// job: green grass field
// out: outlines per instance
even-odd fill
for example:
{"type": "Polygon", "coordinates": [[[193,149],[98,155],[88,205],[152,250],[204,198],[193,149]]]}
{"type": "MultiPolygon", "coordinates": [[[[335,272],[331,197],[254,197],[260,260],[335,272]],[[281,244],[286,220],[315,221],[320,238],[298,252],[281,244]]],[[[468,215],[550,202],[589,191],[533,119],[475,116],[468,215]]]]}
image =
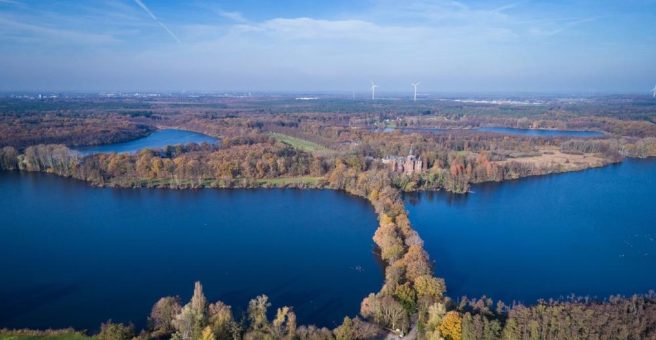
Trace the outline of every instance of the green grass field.
{"type": "Polygon", "coordinates": [[[257,180],[257,183],[260,185],[277,186],[294,185],[302,184],[309,185],[313,186],[319,183],[322,179],[322,177],[314,177],[305,176],[301,177],[291,177],[283,178],[265,179],[257,180]]]}
{"type": "Polygon", "coordinates": [[[316,143],[306,140],[302,139],[279,133],[274,132],[269,134],[273,138],[281,142],[289,145],[300,150],[308,152],[326,152],[331,150],[316,143]]]}
{"type": "Polygon", "coordinates": [[[92,338],[76,332],[64,332],[60,334],[46,335],[19,335],[13,332],[9,331],[10,332],[0,332],[0,340],[63,340],[86,340],[92,338]]]}
{"type": "Polygon", "coordinates": [[[279,187],[295,185],[316,186],[324,177],[300,176],[298,177],[286,177],[267,179],[258,179],[236,178],[228,181],[227,186],[222,179],[202,179],[200,182],[195,179],[184,179],[176,180],[168,178],[160,179],[150,179],[143,178],[134,180],[134,185],[140,187],[197,187],[214,188],[233,187],[237,188],[244,187],[279,187]],[[229,184],[232,180],[233,184],[229,184]]]}

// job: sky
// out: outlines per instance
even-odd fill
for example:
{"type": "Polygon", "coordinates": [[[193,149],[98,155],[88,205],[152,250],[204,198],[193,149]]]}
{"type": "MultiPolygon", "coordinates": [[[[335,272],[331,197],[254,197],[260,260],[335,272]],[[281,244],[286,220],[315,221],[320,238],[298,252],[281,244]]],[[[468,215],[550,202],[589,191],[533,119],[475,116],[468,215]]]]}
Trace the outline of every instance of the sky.
{"type": "Polygon", "coordinates": [[[379,85],[378,91],[411,91],[410,83],[420,81],[420,91],[451,92],[524,92],[647,93],[656,83],[656,0],[589,0],[519,1],[387,0],[259,0],[206,1],[194,0],[0,0],[0,91],[192,91],[215,92],[238,91],[322,91],[367,92],[372,80],[379,85]]]}

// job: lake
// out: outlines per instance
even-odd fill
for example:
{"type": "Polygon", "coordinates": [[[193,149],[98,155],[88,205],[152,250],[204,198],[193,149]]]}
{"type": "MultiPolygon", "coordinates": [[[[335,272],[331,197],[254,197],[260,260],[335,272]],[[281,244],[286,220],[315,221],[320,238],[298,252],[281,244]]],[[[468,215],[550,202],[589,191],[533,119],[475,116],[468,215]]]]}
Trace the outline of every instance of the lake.
{"type": "Polygon", "coordinates": [[[186,130],[170,129],[158,130],[145,137],[125,142],[112,144],[106,144],[102,145],[76,148],[76,150],[85,155],[100,153],[134,153],[145,148],[162,148],[170,145],[174,145],[194,143],[205,143],[214,144],[218,143],[218,139],[210,136],[186,130]]]}
{"type": "Polygon", "coordinates": [[[526,129],[516,128],[494,127],[486,127],[471,129],[451,129],[422,127],[410,127],[396,128],[388,127],[381,130],[384,132],[391,132],[397,130],[406,132],[447,133],[461,131],[471,131],[488,132],[507,135],[511,135],[537,137],[597,137],[604,136],[604,133],[597,131],[560,130],[540,129],[526,129]]]}
{"type": "Polygon", "coordinates": [[[560,130],[542,129],[526,129],[516,128],[494,127],[484,127],[475,129],[476,131],[487,132],[510,135],[532,136],[537,137],[599,137],[605,135],[601,132],[595,131],[560,130]]]}
{"type": "Polygon", "coordinates": [[[282,305],[294,306],[299,323],[333,327],[341,323],[344,316],[358,314],[361,300],[371,292],[378,291],[383,281],[382,268],[377,260],[372,239],[377,223],[373,209],[365,200],[336,191],[280,189],[272,190],[177,190],[93,188],[79,181],[43,174],[0,172],[0,250],[0,268],[3,277],[0,284],[0,327],[19,328],[73,327],[94,330],[104,321],[133,322],[138,327],[144,327],[152,305],[162,296],[179,295],[185,304],[191,296],[195,280],[201,281],[209,301],[221,300],[231,305],[238,320],[250,298],[267,293],[273,305],[269,312],[282,305]]]}
{"type": "Polygon", "coordinates": [[[621,164],[580,172],[529,178],[511,182],[476,185],[469,195],[455,195],[444,193],[425,193],[406,195],[405,199],[411,222],[424,240],[426,249],[436,264],[436,274],[446,279],[449,297],[456,298],[463,296],[478,297],[484,295],[509,302],[514,300],[532,303],[541,298],[555,298],[571,294],[595,296],[605,298],[612,294],[646,293],[649,289],[656,289],[656,170],[656,160],[628,160],[621,164]]]}

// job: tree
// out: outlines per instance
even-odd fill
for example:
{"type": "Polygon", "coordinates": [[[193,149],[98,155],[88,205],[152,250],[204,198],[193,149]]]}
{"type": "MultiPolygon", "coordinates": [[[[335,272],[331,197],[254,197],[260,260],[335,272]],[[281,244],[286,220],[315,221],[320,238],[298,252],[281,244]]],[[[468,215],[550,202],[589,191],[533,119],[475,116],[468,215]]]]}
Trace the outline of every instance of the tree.
{"type": "Polygon", "coordinates": [[[411,287],[409,283],[405,283],[397,286],[394,295],[394,297],[401,303],[408,313],[413,313],[416,309],[417,296],[415,290],[411,287]]]}
{"type": "Polygon", "coordinates": [[[382,298],[381,304],[381,308],[382,318],[385,324],[389,327],[395,330],[401,330],[404,334],[409,328],[409,320],[408,315],[405,308],[398,302],[394,298],[387,296],[382,298]]]}
{"type": "Polygon", "coordinates": [[[157,336],[162,336],[171,334],[175,330],[173,327],[172,322],[180,312],[182,308],[180,305],[178,297],[164,297],[157,301],[153,307],[149,319],[150,327],[157,336]]]}
{"type": "Polygon", "coordinates": [[[516,339],[520,337],[520,331],[519,331],[517,322],[515,319],[511,319],[506,322],[506,323],[503,329],[502,334],[502,338],[505,340],[512,340],[516,339]]]}
{"type": "Polygon", "coordinates": [[[431,275],[422,275],[415,278],[414,283],[414,287],[416,291],[419,298],[427,298],[432,300],[436,300],[441,299],[446,290],[444,280],[436,278],[431,275]]]}
{"type": "Polygon", "coordinates": [[[205,313],[207,306],[207,301],[203,293],[200,281],[195,283],[194,293],[190,302],[183,307],[180,313],[178,313],[172,323],[176,330],[174,337],[184,340],[193,339],[197,339],[201,337],[205,323],[205,313]]]}
{"type": "Polygon", "coordinates": [[[442,336],[440,332],[439,328],[446,313],[446,306],[441,303],[434,303],[428,308],[428,312],[427,319],[424,326],[426,337],[428,339],[442,339],[442,336]]]}
{"type": "Polygon", "coordinates": [[[338,327],[334,330],[335,338],[338,340],[345,340],[356,339],[355,335],[355,331],[352,319],[348,317],[344,317],[343,323],[338,327]]]}
{"type": "Polygon", "coordinates": [[[398,329],[405,332],[409,327],[409,320],[408,315],[404,307],[391,296],[385,296],[377,295],[372,293],[361,302],[361,314],[366,318],[380,325],[391,328],[395,330],[398,329]]]}
{"type": "Polygon", "coordinates": [[[201,340],[216,340],[216,338],[210,326],[206,326],[208,327],[205,327],[201,335],[201,340]]]}
{"type": "Polygon", "coordinates": [[[403,278],[405,271],[405,267],[401,260],[397,260],[388,265],[385,269],[385,284],[389,289],[393,291],[396,286],[400,284],[403,278]]]}
{"type": "Polygon", "coordinates": [[[206,314],[207,304],[207,300],[203,292],[203,288],[200,282],[195,282],[194,292],[191,301],[191,307],[195,314],[202,320],[205,318],[206,314]]]}
{"type": "Polygon", "coordinates": [[[279,338],[291,338],[295,336],[296,330],[296,316],[290,307],[285,306],[277,309],[276,317],[274,319],[271,326],[273,335],[279,338]]]}
{"type": "Polygon", "coordinates": [[[428,260],[428,256],[422,246],[418,245],[413,245],[408,248],[408,250],[404,256],[403,260],[406,265],[406,277],[409,281],[413,281],[420,276],[425,275],[431,275],[432,271],[428,260]]]}
{"type": "Polygon", "coordinates": [[[380,333],[380,329],[376,326],[369,323],[363,321],[358,317],[351,319],[349,317],[345,317],[343,323],[333,331],[337,340],[368,339],[374,338],[380,333]]]}
{"type": "Polygon", "coordinates": [[[126,325],[119,323],[114,323],[110,320],[101,325],[101,329],[97,337],[100,340],[126,340],[134,338],[134,326],[130,324],[131,325],[126,325]]]}
{"type": "Polygon", "coordinates": [[[0,170],[18,170],[18,153],[16,149],[12,147],[8,146],[0,149],[0,170]]]}
{"type": "Polygon", "coordinates": [[[361,308],[360,312],[362,316],[376,323],[381,324],[383,323],[381,310],[382,310],[380,298],[376,294],[372,293],[362,300],[361,304],[361,308]]]}
{"type": "Polygon", "coordinates": [[[172,323],[176,331],[173,337],[175,339],[184,340],[188,340],[195,339],[200,335],[202,328],[199,327],[200,325],[197,317],[192,309],[190,304],[185,305],[172,323]]]}
{"type": "Polygon", "coordinates": [[[260,330],[264,329],[268,327],[267,310],[270,305],[267,295],[261,295],[249,301],[248,308],[248,317],[250,321],[250,328],[253,330],[260,330]]]}
{"type": "Polygon", "coordinates": [[[448,340],[460,340],[462,333],[462,321],[459,313],[452,311],[447,313],[446,313],[439,327],[440,333],[448,340]]]}
{"type": "MultiPolygon", "coordinates": [[[[381,223],[374,235],[374,240],[380,249],[382,258],[390,263],[400,258],[404,250],[403,241],[397,236],[396,227],[393,223],[381,223]]],[[[382,222],[385,218],[381,218],[382,222]]]]}
{"type": "Polygon", "coordinates": [[[419,317],[420,321],[424,320],[430,306],[436,302],[442,301],[445,290],[445,284],[443,279],[436,278],[431,275],[421,275],[415,279],[413,287],[417,293],[417,302],[419,313],[419,317]]]}
{"type": "Polygon", "coordinates": [[[233,315],[231,309],[231,307],[219,301],[219,302],[209,305],[208,312],[208,326],[210,326],[215,336],[221,339],[229,338],[231,334],[231,331],[234,325],[233,315]]]}
{"type": "Polygon", "coordinates": [[[313,325],[308,326],[300,326],[297,330],[297,338],[300,340],[333,340],[334,338],[333,333],[329,329],[325,328],[318,328],[313,325]]]}

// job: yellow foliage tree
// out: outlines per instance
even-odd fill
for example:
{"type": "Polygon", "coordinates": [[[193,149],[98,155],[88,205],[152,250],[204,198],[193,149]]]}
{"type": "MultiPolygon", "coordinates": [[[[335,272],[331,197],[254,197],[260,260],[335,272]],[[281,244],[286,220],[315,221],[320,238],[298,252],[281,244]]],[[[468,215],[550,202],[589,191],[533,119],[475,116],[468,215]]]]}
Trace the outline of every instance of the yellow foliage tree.
{"type": "Polygon", "coordinates": [[[201,340],[214,340],[216,339],[211,327],[208,326],[204,328],[204,329],[201,336],[201,340]]]}
{"type": "Polygon", "coordinates": [[[380,225],[386,225],[393,224],[393,222],[392,218],[388,215],[384,213],[382,213],[380,219],[380,225]]]}
{"type": "Polygon", "coordinates": [[[461,340],[462,332],[462,320],[460,314],[454,311],[446,313],[446,314],[439,327],[440,333],[448,340],[461,340]]]}

